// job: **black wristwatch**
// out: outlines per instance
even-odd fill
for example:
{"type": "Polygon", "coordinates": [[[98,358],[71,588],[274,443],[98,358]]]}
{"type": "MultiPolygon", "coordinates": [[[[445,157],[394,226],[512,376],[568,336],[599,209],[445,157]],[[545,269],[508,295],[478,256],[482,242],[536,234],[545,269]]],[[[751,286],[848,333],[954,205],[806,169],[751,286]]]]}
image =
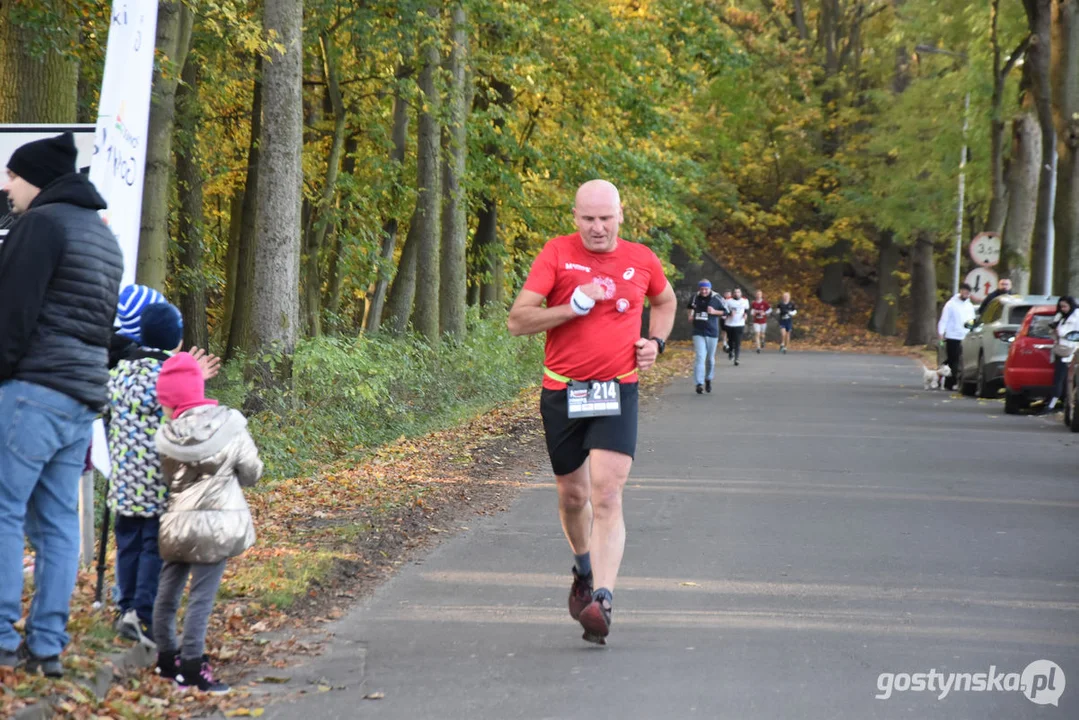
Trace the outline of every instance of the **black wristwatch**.
{"type": "Polygon", "coordinates": [[[665,349],[665,341],[658,337],[654,336],[649,338],[657,343],[658,350],[658,354],[662,354],[665,349]]]}

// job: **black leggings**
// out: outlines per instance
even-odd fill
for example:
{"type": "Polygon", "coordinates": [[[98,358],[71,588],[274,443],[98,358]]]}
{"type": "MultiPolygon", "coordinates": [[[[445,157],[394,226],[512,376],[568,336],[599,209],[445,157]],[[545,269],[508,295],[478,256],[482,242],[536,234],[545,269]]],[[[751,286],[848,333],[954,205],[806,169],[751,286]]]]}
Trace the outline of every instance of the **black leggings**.
{"type": "Polygon", "coordinates": [[[1059,401],[1063,400],[1066,390],[1066,383],[1068,371],[1068,364],[1059,358],[1054,357],[1054,364],[1053,362],[1054,373],[1052,397],[1054,397],[1059,401]]]}
{"type": "Polygon", "coordinates": [[[950,390],[954,388],[958,377],[961,365],[961,354],[962,346],[960,340],[946,339],[946,362],[952,371],[950,377],[944,379],[944,388],[950,390]]]}
{"type": "Polygon", "coordinates": [[[744,327],[738,326],[727,328],[728,342],[730,349],[730,353],[736,361],[739,359],[740,351],[740,347],[744,329],[744,327]]]}

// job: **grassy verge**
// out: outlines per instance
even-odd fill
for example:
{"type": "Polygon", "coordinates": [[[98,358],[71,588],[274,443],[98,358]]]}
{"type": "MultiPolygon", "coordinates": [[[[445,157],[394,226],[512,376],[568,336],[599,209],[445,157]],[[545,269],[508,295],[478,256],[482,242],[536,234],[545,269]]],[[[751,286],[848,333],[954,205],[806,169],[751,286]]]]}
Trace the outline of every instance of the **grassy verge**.
{"type": "MultiPolygon", "coordinates": [[[[372,449],[403,436],[410,437],[456,423],[491,405],[513,398],[522,388],[535,382],[537,369],[542,363],[543,344],[540,338],[512,338],[506,333],[504,314],[482,318],[475,312],[469,315],[468,332],[460,341],[445,340],[435,350],[417,336],[341,338],[327,337],[300,343],[293,360],[294,384],[290,390],[265,398],[266,409],[249,418],[251,430],[259,445],[269,481],[298,476],[340,459],[358,460],[372,449]]],[[[235,362],[211,386],[210,392],[224,404],[241,408],[251,388],[243,380],[242,362],[235,362]]]]}

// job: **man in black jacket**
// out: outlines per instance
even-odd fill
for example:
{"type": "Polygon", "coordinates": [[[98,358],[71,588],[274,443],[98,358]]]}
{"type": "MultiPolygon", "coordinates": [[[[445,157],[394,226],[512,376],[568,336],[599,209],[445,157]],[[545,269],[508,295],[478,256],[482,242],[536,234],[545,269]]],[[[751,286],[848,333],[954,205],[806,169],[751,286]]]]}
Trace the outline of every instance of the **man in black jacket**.
{"type": "Polygon", "coordinates": [[[977,313],[978,317],[984,314],[990,302],[1001,295],[1009,294],[1011,292],[1012,284],[1010,279],[1006,277],[1000,279],[996,290],[989,294],[983,301],[978,308],[977,313]]]}
{"type": "Polygon", "coordinates": [[[75,585],[79,552],[78,490],[93,420],[106,404],[108,348],[124,264],[116,238],[97,214],[106,204],[86,177],[75,172],[76,149],[71,133],[22,145],[10,156],[2,186],[19,218],[0,249],[0,666],[18,665],[56,677],[63,673],[58,656],[70,639],[66,631],[70,597],[75,585]],[[36,552],[34,602],[26,624],[25,643],[13,626],[20,616],[24,530],[36,552]]]}

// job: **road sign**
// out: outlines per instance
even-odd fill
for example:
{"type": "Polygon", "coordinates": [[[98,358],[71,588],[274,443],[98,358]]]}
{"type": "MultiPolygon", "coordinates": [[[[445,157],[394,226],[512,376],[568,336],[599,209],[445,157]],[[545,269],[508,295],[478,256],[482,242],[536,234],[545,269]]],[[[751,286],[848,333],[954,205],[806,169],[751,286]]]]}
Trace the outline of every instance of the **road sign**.
{"type": "Polygon", "coordinates": [[[1000,263],[1001,241],[999,233],[991,232],[981,232],[973,239],[969,247],[969,255],[976,264],[983,267],[992,267],[1000,263]]]}
{"type": "Polygon", "coordinates": [[[974,303],[981,303],[988,294],[991,293],[998,283],[998,276],[994,271],[988,268],[983,267],[981,268],[976,268],[968,273],[963,281],[972,287],[971,298],[974,303]]]}

